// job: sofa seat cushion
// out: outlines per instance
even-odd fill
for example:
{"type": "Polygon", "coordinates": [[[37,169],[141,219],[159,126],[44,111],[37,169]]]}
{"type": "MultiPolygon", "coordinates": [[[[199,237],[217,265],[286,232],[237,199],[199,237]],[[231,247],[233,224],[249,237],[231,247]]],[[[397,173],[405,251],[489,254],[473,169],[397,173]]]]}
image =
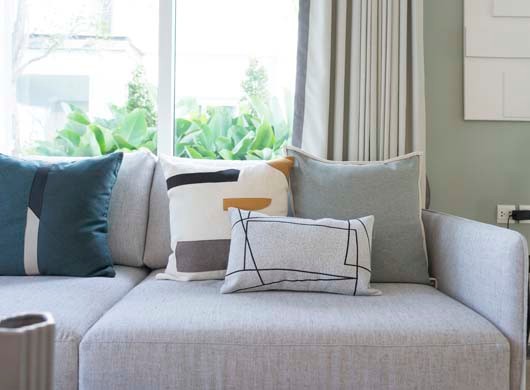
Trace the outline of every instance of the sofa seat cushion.
{"type": "Polygon", "coordinates": [[[0,277],[0,318],[24,312],[37,312],[46,311],[52,313],[56,323],[55,389],[76,389],[78,382],[78,348],[81,338],[92,325],[112,306],[147,275],[145,269],[122,266],[115,266],[116,274],[114,278],[99,277],[89,278],[62,277],[56,276],[40,276],[0,277]]]}
{"type": "Polygon", "coordinates": [[[396,389],[507,389],[509,382],[509,343],[493,325],[473,311],[429,286],[409,284],[373,284],[384,293],[377,297],[358,297],[313,293],[279,292],[257,292],[245,294],[220,294],[221,281],[173,282],[154,280],[154,272],[111,309],[87,333],[80,344],[80,389],[144,389],[148,388],[185,389],[231,388],[236,389],[340,388],[371,389],[391,388],[396,389]]]}

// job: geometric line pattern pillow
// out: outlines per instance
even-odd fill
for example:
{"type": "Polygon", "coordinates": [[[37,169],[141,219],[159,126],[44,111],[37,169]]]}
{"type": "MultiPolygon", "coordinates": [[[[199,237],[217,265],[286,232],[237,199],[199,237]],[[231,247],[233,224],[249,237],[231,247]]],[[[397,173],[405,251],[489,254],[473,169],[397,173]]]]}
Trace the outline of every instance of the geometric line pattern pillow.
{"type": "Polygon", "coordinates": [[[228,208],[235,207],[257,210],[277,215],[287,215],[288,207],[288,175],[293,163],[292,159],[282,158],[270,161],[246,161],[200,160],[160,156],[160,163],[166,180],[169,202],[171,241],[172,252],[169,258],[165,273],[158,274],[156,278],[184,281],[191,280],[220,279],[224,277],[229,254],[231,230],[228,215],[228,208]]]}
{"type": "Polygon", "coordinates": [[[230,208],[230,216],[232,231],[229,261],[224,283],[221,289],[221,293],[281,290],[322,292],[352,295],[379,295],[380,291],[370,288],[371,263],[371,240],[374,217],[370,216],[346,221],[329,219],[314,220],[288,217],[267,216],[261,213],[234,208],[230,208]]]}
{"type": "Polygon", "coordinates": [[[16,159],[8,156],[0,155],[0,225],[0,275],[54,275],[77,276],[115,276],[113,265],[107,240],[108,232],[108,211],[112,192],[123,157],[123,153],[115,153],[107,156],[62,163],[42,162],[16,159]]]}

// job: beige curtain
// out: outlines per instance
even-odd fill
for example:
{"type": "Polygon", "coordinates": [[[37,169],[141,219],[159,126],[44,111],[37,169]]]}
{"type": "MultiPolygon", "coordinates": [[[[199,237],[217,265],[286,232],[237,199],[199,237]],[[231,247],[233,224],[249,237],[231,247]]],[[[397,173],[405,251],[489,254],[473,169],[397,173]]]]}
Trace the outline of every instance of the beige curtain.
{"type": "Polygon", "coordinates": [[[425,114],[423,48],[423,0],[300,0],[300,14],[297,82],[293,144],[321,157],[336,160],[378,160],[390,158],[413,151],[425,151],[425,114]]]}

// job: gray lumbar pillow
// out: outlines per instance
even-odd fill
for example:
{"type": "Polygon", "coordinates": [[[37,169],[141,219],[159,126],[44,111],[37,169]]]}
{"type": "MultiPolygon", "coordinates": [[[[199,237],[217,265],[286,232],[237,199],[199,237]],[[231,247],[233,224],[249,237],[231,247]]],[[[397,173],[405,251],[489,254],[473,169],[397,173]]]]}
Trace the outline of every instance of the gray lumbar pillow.
{"type": "Polygon", "coordinates": [[[375,162],[337,162],[325,160],[310,155],[295,147],[287,147],[287,155],[295,157],[295,164],[291,172],[290,178],[294,215],[303,218],[323,218],[350,219],[373,214],[378,225],[374,229],[372,260],[372,282],[394,282],[429,283],[427,260],[421,213],[420,166],[421,153],[415,153],[385,161],[375,162]]]}
{"type": "Polygon", "coordinates": [[[312,291],[356,295],[379,295],[379,291],[370,288],[371,259],[371,237],[374,220],[373,216],[343,221],[325,218],[317,220],[283,217],[274,217],[230,207],[229,212],[232,230],[229,259],[225,281],[221,289],[221,293],[274,290],[312,291]]]}

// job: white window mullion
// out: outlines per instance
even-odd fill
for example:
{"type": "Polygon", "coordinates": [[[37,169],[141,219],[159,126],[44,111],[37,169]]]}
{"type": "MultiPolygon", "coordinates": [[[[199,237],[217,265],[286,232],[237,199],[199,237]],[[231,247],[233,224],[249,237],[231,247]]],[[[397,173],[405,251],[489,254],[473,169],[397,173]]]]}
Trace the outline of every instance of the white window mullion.
{"type": "Polygon", "coordinates": [[[159,70],[158,93],[158,154],[162,154],[173,155],[174,145],[174,110],[175,104],[174,100],[175,93],[174,89],[175,85],[174,81],[175,61],[175,0],[159,0],[159,70]]]}

